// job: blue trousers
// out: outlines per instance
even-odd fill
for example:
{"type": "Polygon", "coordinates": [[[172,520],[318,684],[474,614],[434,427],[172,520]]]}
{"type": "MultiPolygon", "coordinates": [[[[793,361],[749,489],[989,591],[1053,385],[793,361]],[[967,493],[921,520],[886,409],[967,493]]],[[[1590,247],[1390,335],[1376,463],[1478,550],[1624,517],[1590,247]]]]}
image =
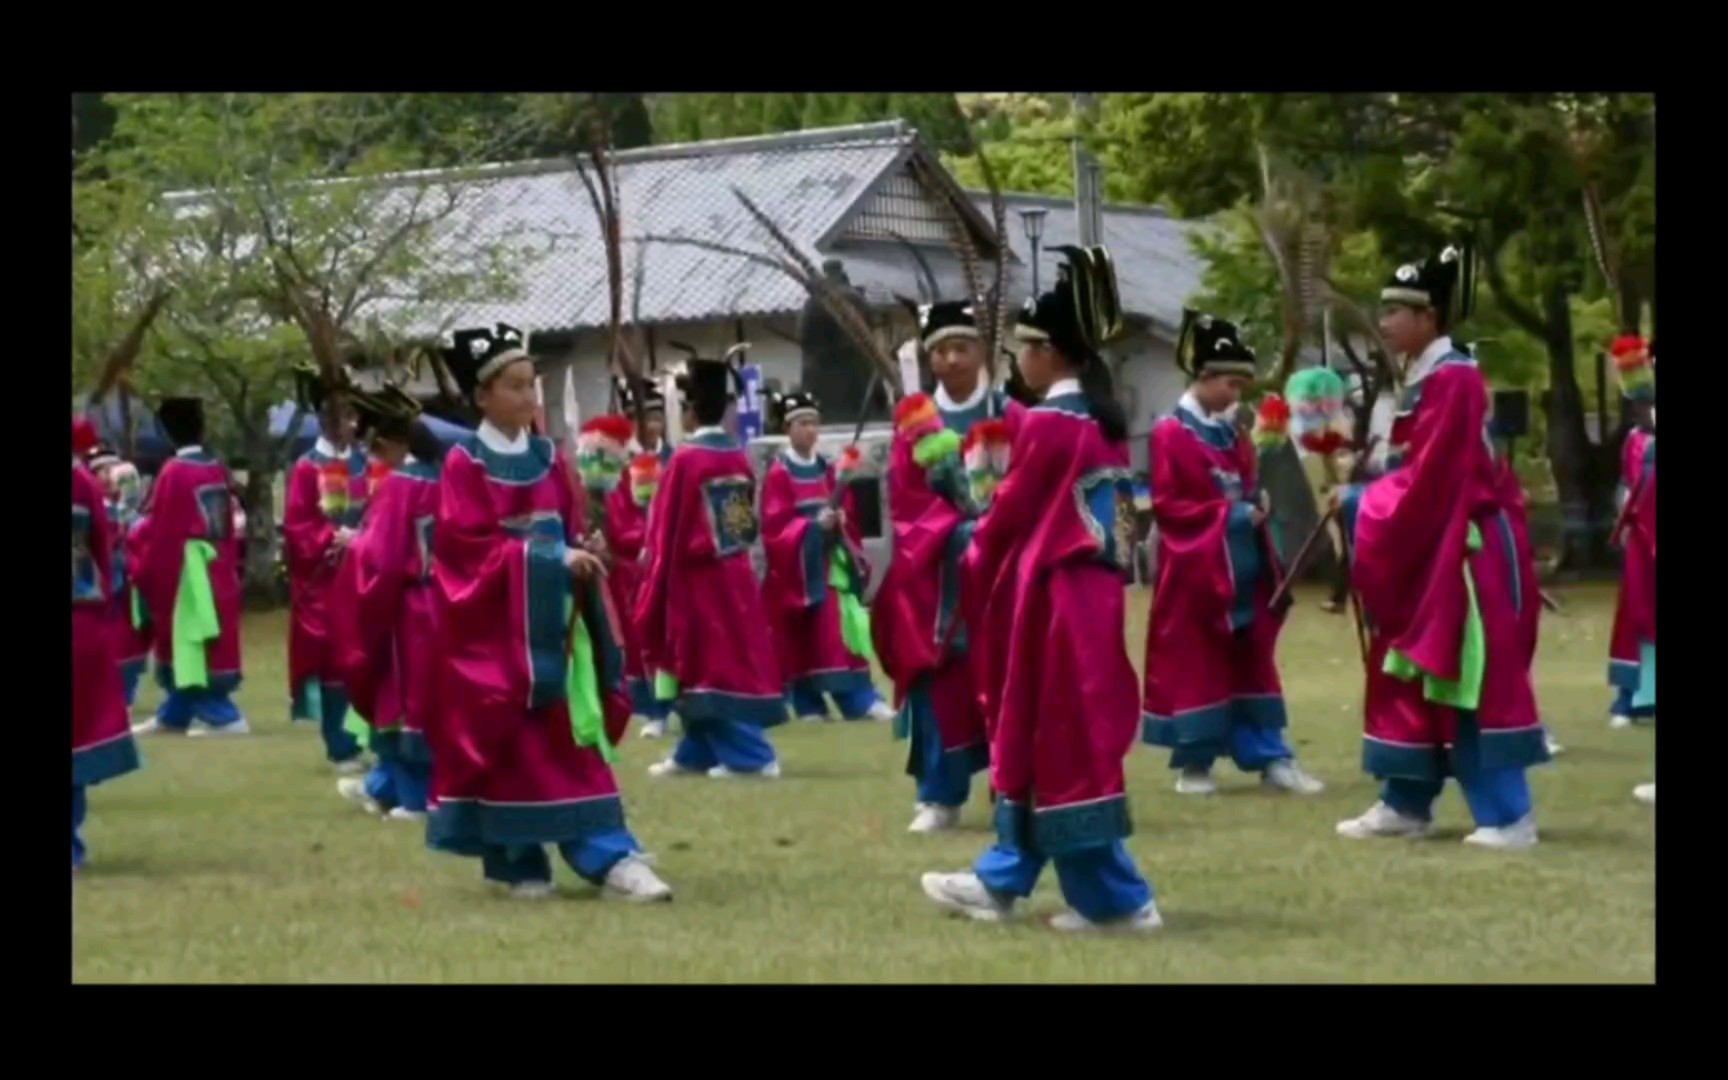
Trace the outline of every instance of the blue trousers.
{"type": "MultiPolygon", "coordinates": [[[[576,873],[591,884],[600,885],[617,862],[641,849],[627,828],[620,827],[591,835],[580,840],[557,845],[561,855],[576,873]]],[[[512,846],[489,846],[482,855],[483,874],[486,880],[512,885],[535,882],[550,882],[553,878],[551,864],[545,847],[540,845],[512,846]]]]}
{"type": "Polygon", "coordinates": [[[365,791],[368,797],[387,809],[397,807],[414,812],[423,813],[427,810],[430,764],[410,763],[392,757],[380,759],[365,777],[365,791]]]}
{"type": "Polygon", "coordinates": [[[157,721],[163,727],[182,731],[189,728],[194,719],[201,720],[213,727],[223,727],[240,721],[244,717],[226,691],[202,689],[169,689],[157,713],[157,721]]]}
{"type": "Polygon", "coordinates": [[[85,860],[86,848],[78,833],[87,815],[87,797],[85,785],[72,785],[72,864],[74,868],[81,866],[85,860]]]}
{"type": "Polygon", "coordinates": [[[362,754],[362,747],[356,736],[343,727],[350,704],[346,688],[321,682],[319,686],[319,711],[320,733],[325,746],[328,760],[333,763],[341,763],[357,759],[362,754]]]}
{"type": "Polygon", "coordinates": [[[1178,747],[1173,750],[1170,763],[1172,769],[1199,769],[1210,770],[1218,757],[1228,754],[1239,769],[1245,772],[1258,772],[1277,762],[1292,760],[1294,755],[1285,742],[1283,728],[1238,723],[1231,726],[1227,739],[1178,747]]]}
{"type": "MultiPolygon", "coordinates": [[[[1531,812],[1532,802],[1525,771],[1522,767],[1479,769],[1469,780],[1460,778],[1459,782],[1476,825],[1487,828],[1506,827],[1518,822],[1531,812]]],[[[1433,803],[1442,791],[1444,780],[1425,781],[1403,778],[1389,778],[1384,783],[1381,798],[1388,806],[1402,814],[1426,821],[1431,820],[1433,803]]]]}
{"type": "MultiPolygon", "coordinates": [[[[865,717],[873,706],[881,700],[875,686],[865,686],[852,691],[830,694],[845,720],[856,720],[865,717]]],[[[826,717],[828,710],[823,693],[794,685],[789,695],[794,712],[799,717],[826,717]]]]}
{"type": "Polygon", "coordinates": [[[129,709],[135,705],[138,689],[147,661],[142,660],[135,663],[122,665],[121,670],[126,703],[129,709]]]}
{"type": "MultiPolygon", "coordinates": [[[[1063,897],[1073,910],[1090,921],[1098,922],[1134,914],[1153,899],[1153,889],[1137,868],[1120,839],[1105,846],[1088,848],[1055,858],[1056,870],[1063,897]]],[[[976,862],[974,870],[982,884],[993,892],[1019,898],[1030,896],[1047,860],[1045,856],[998,843],[985,851],[976,862]]]]}
{"type": "Polygon", "coordinates": [[[1619,687],[1617,689],[1611,715],[1628,717],[1634,720],[1647,720],[1653,718],[1657,712],[1655,706],[1633,706],[1635,688],[1619,687]]]}
{"type": "Polygon", "coordinates": [[[919,802],[951,808],[961,807],[969,800],[973,767],[966,753],[945,753],[940,730],[933,714],[928,713],[929,700],[927,694],[921,701],[915,696],[908,700],[906,707],[913,711],[910,736],[914,741],[914,751],[918,756],[917,798],[919,802]]]}
{"type": "Polygon", "coordinates": [[[708,719],[693,721],[686,718],[683,722],[684,733],[673,754],[673,761],[682,768],[703,771],[722,765],[735,772],[752,773],[761,771],[775,761],[775,752],[762,729],[754,725],[728,720],[708,719]]]}
{"type": "Polygon", "coordinates": [[[631,679],[629,685],[633,714],[641,716],[651,721],[666,721],[672,712],[672,702],[659,700],[653,693],[651,684],[643,679],[631,679]]]}

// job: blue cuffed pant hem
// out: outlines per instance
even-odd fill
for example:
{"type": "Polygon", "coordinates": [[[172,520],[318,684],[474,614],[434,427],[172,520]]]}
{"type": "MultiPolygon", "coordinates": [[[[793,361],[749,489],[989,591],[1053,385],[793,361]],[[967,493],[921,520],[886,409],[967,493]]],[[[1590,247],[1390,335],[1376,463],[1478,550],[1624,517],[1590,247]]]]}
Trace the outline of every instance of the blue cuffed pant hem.
{"type": "MultiPolygon", "coordinates": [[[[1054,858],[1062,896],[1073,910],[1090,921],[1101,922],[1133,914],[1153,900],[1152,886],[1140,873],[1120,840],[1103,845],[1083,849],[1054,858]]],[[[1029,897],[1048,860],[1044,856],[999,843],[984,851],[973,868],[981,882],[994,893],[1017,898],[1029,897]]]]}
{"type": "MultiPolygon", "coordinates": [[[[629,829],[622,827],[592,834],[579,841],[558,844],[558,850],[569,866],[586,881],[597,886],[603,884],[612,867],[624,858],[641,850],[629,829]]],[[[546,847],[539,845],[513,846],[487,845],[482,854],[483,874],[486,880],[512,885],[534,882],[551,882],[552,870],[546,847]]]]}

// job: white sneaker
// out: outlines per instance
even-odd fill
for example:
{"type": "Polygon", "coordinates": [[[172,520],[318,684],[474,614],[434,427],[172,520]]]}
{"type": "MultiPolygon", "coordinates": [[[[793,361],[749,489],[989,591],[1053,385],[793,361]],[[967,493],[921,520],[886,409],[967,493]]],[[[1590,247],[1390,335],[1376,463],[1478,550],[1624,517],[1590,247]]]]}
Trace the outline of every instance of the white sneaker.
{"type": "Polygon", "coordinates": [[[509,888],[511,898],[523,900],[542,900],[552,897],[555,892],[555,885],[550,881],[531,881],[514,884],[509,888]]]}
{"type": "Polygon", "coordinates": [[[865,715],[864,719],[874,722],[885,722],[892,721],[897,715],[896,711],[885,702],[878,700],[865,715]]]}
{"type": "Polygon", "coordinates": [[[1191,795],[1210,795],[1216,793],[1217,787],[1210,770],[1183,769],[1176,782],[1175,789],[1178,794],[1191,795]]]}
{"type": "Polygon", "coordinates": [[[243,736],[251,734],[248,721],[243,717],[237,721],[221,726],[212,726],[203,722],[195,726],[187,733],[193,737],[228,737],[243,736]]]}
{"type": "Polygon", "coordinates": [[[1308,774],[1292,759],[1273,763],[1262,774],[1262,786],[1279,789],[1305,795],[1319,794],[1325,790],[1325,784],[1308,774]]]}
{"type": "Polygon", "coordinates": [[[1551,757],[1559,756],[1564,751],[1564,746],[1557,741],[1550,732],[1544,734],[1546,752],[1551,757]]]}
{"type": "Polygon", "coordinates": [[[1416,838],[1425,835],[1431,826],[1429,822],[1403,815],[1382,802],[1376,802],[1368,811],[1359,817],[1338,823],[1336,830],[1339,835],[1347,838],[1362,839],[1382,837],[1399,838],[1416,838]]]}
{"type": "Polygon", "coordinates": [[[1533,814],[1527,814],[1524,818],[1508,827],[1479,828],[1467,836],[1464,843],[1497,850],[1517,850],[1531,848],[1538,843],[1538,835],[1533,814]]]}
{"type": "Polygon", "coordinates": [[[615,863],[605,878],[604,893],[606,897],[636,903],[646,903],[672,900],[673,894],[669,886],[658,877],[646,861],[633,854],[615,863]]]}
{"type": "Polygon", "coordinates": [[[354,803],[367,813],[374,816],[383,816],[384,809],[365,792],[365,779],[357,777],[343,777],[337,781],[337,792],[343,798],[354,803]]]}
{"type": "Polygon", "coordinates": [[[1051,929],[1062,932],[1148,932],[1158,930],[1164,924],[1154,902],[1149,901],[1142,909],[1127,916],[1102,922],[1094,922],[1071,910],[1053,916],[1049,921],[1051,929]]]}
{"type": "Polygon", "coordinates": [[[918,834],[929,833],[953,829],[958,824],[960,817],[960,807],[947,807],[934,804],[921,804],[914,819],[909,827],[908,832],[918,834]]]}
{"type": "Polygon", "coordinates": [[[799,722],[814,724],[820,724],[825,722],[830,718],[825,714],[813,714],[809,715],[798,715],[799,722]]]}
{"type": "Polygon", "coordinates": [[[427,813],[422,811],[412,811],[400,806],[391,809],[386,816],[387,820],[397,821],[422,822],[427,819],[427,813]]]}
{"type": "Polygon", "coordinates": [[[1630,728],[1633,724],[1633,719],[1629,716],[1616,714],[1610,717],[1609,726],[1612,729],[1621,729],[1630,728]]]}
{"type": "Polygon", "coordinates": [[[363,759],[357,758],[346,761],[333,763],[333,769],[340,776],[349,777],[362,776],[368,771],[369,767],[363,759]]]}
{"type": "Polygon", "coordinates": [[[932,901],[949,910],[979,921],[1004,921],[1013,917],[1013,898],[1000,899],[985,888],[974,873],[925,873],[920,881],[924,892],[932,901]]]}
{"type": "Polygon", "coordinates": [[[781,775],[780,763],[776,760],[770,763],[762,769],[754,772],[740,772],[732,770],[724,765],[718,765],[708,770],[707,777],[715,779],[742,778],[747,779],[778,779],[781,775]]]}
{"type": "Polygon", "coordinates": [[[175,736],[183,736],[188,733],[186,729],[176,728],[163,725],[157,718],[153,717],[146,721],[132,727],[131,732],[133,736],[152,736],[156,735],[175,736]]]}
{"type": "Polygon", "coordinates": [[[641,737],[647,739],[657,739],[665,737],[667,730],[667,722],[663,720],[649,720],[644,723],[641,732],[641,737]]]}
{"type": "Polygon", "coordinates": [[[699,770],[683,768],[671,757],[649,766],[647,772],[650,777],[659,778],[702,775],[699,770]]]}
{"type": "Polygon", "coordinates": [[[1635,798],[1640,801],[1653,806],[1656,802],[1656,783],[1638,785],[1633,792],[1635,798]]]}

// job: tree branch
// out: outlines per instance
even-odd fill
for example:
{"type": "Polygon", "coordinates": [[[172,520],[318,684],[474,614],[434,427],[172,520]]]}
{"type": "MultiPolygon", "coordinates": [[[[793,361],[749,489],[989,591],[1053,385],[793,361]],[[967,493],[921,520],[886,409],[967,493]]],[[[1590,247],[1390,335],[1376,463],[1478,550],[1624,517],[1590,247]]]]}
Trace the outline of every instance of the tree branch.
{"type": "Polygon", "coordinates": [[[1482,259],[1489,285],[1498,306],[1519,327],[1541,340],[1547,341],[1548,328],[1546,320],[1515,296],[1507,282],[1500,261],[1502,245],[1495,245],[1483,252],[1482,259]]]}

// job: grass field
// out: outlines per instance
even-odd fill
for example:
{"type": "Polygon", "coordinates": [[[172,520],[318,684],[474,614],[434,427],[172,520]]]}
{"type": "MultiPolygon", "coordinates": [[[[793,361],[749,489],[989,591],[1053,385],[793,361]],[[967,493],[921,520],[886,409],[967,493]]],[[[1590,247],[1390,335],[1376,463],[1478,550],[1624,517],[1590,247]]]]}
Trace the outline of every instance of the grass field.
{"type": "MultiPolygon", "coordinates": [[[[429,853],[417,826],[369,819],[337,796],[314,729],[286,723],[284,616],[254,616],[245,628],[249,679],[241,697],[256,734],[244,740],[147,740],[145,770],[93,790],[86,834],[92,860],[73,885],[76,981],[607,982],[661,981],[918,982],[1653,981],[1655,811],[1632,800],[1631,787],[1653,776],[1653,732],[1608,730],[1603,676],[1612,592],[1600,586],[1567,591],[1568,613],[1546,618],[1537,681],[1544,713],[1569,752],[1532,775],[1543,844],[1524,855],[1478,851],[1461,845],[1469,817],[1455,789],[1441,799],[1435,837],[1418,843],[1343,841],[1332,826],[1373,802],[1375,785],[1358,770],[1360,678],[1349,621],[1319,612],[1316,592],[1302,596],[1280,648],[1295,743],[1305,765],[1331,785],[1315,799],[1272,796],[1225,764],[1216,798],[1177,797],[1163,752],[1140,746],[1128,763],[1136,831],[1128,845],[1155,885],[1166,929],[1135,939],[1059,936],[1037,923],[994,927],[944,918],[919,892],[919,872],[965,868],[989,838],[982,783],[958,833],[909,836],[913,791],[886,725],[789,725],[775,730],[786,778],[767,784],[648,780],[643,771],[668,745],[630,739],[619,770],[631,824],[677,892],[675,904],[641,907],[605,902],[562,866],[559,899],[533,906],[502,897],[482,882],[477,862],[429,853]]],[[[1148,597],[1132,596],[1129,648],[1139,662],[1148,597]]],[[[1051,874],[1029,905],[1039,913],[1062,906],[1051,874]]]]}

